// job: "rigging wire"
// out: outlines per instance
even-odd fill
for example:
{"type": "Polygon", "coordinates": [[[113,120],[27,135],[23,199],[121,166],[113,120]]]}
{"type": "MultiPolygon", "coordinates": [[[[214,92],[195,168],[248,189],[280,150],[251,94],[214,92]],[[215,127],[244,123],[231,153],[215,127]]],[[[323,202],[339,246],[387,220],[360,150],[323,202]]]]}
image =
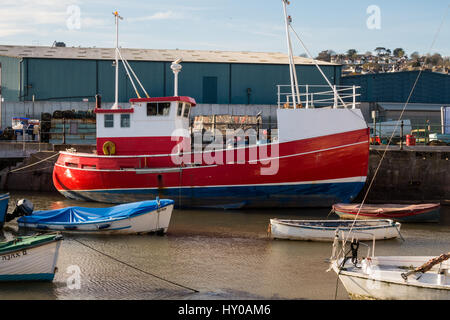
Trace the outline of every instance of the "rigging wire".
{"type": "Polygon", "coordinates": [[[127,64],[125,63],[123,58],[119,50],[119,49],[116,48],[116,51],[119,55],[123,63],[124,68],[131,82],[136,94],[138,98],[141,98],[132,78],[127,67],[127,64]]]}
{"type": "Polygon", "coordinates": [[[310,59],[311,58],[312,59],[315,65],[318,69],[322,76],[323,76],[327,83],[333,91],[334,93],[339,99],[344,106],[344,107],[348,108],[346,103],[343,100],[338,93],[336,89],[331,83],[326,76],[318,64],[316,59],[313,58],[310,52],[307,48],[304,43],[293,28],[292,25],[289,25],[291,30],[292,30],[297,39],[300,43],[306,52],[310,59]]]}
{"type": "MultiPolygon", "coordinates": [[[[419,79],[423,71],[425,66],[426,58],[422,65],[416,78],[412,88],[406,101],[403,107],[398,120],[384,151],[376,169],[369,185],[360,206],[351,226],[349,231],[343,242],[342,247],[342,252],[345,252],[345,245],[349,237],[356,222],[358,216],[365,202],[373,184],[379,170],[387,152],[388,148],[391,143],[395,133],[398,127],[399,122],[403,115],[415,89],[419,79]]],[[[438,36],[447,16],[450,5],[448,5],[443,18],[434,37],[432,42],[428,51],[430,53],[436,41],[438,36]]],[[[335,300],[337,295],[337,283],[336,287],[335,300]]],[[[338,278],[339,280],[339,274],[341,268],[339,268],[338,278]]],[[[344,257],[345,260],[345,254],[344,257]]]]}
{"type": "MultiPolygon", "coordinates": [[[[363,205],[365,202],[373,184],[383,161],[387,152],[389,145],[390,145],[399,125],[400,120],[402,119],[403,115],[415,89],[419,79],[424,69],[426,60],[426,58],[421,67],[405,104],[403,107],[398,120],[397,119],[396,125],[392,133],[380,160],[375,171],[370,183],[365,193],[364,197],[356,215],[346,238],[345,237],[344,245],[345,245],[352,230],[356,222],[358,216],[361,210],[363,205]]],[[[430,53],[436,41],[438,36],[447,16],[450,5],[448,5],[443,18],[434,37],[432,42],[428,51],[430,53]]]]}

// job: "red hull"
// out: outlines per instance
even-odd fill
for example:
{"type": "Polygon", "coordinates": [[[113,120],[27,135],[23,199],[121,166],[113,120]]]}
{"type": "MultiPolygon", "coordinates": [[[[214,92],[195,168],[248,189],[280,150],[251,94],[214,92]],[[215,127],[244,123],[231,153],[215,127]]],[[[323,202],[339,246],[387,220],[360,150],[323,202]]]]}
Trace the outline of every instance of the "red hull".
{"type": "Polygon", "coordinates": [[[353,219],[357,217],[360,219],[392,219],[403,222],[423,222],[430,221],[434,222],[439,220],[440,204],[434,204],[405,205],[389,204],[380,205],[370,204],[363,205],[360,211],[360,204],[337,204],[333,206],[334,212],[344,219],[353,219]]]}
{"type": "MultiPolygon", "coordinates": [[[[84,198],[91,200],[113,202],[123,202],[127,199],[105,198],[103,191],[120,190],[145,190],[152,189],[160,191],[176,188],[185,201],[201,187],[247,187],[270,186],[274,187],[334,183],[358,183],[358,193],[364,183],[368,167],[368,131],[364,129],[350,132],[284,143],[279,144],[279,156],[271,154],[274,145],[265,145],[220,151],[210,154],[220,159],[223,154],[224,164],[210,164],[205,156],[197,166],[192,166],[195,156],[186,157],[182,165],[175,165],[169,155],[159,157],[131,156],[124,157],[112,156],[108,157],[84,154],[68,153],[61,153],[54,169],[53,180],[56,188],[67,196],[75,198],[84,198]],[[236,160],[239,152],[245,152],[245,163],[225,161],[233,155],[236,160]],[[272,174],[261,174],[271,166],[273,166],[272,174]],[[266,163],[270,158],[273,163],[266,163]],[[257,151],[257,157],[252,157],[257,151]]],[[[353,193],[350,198],[357,196],[353,193]]],[[[333,201],[339,199],[334,196],[333,201]]]]}

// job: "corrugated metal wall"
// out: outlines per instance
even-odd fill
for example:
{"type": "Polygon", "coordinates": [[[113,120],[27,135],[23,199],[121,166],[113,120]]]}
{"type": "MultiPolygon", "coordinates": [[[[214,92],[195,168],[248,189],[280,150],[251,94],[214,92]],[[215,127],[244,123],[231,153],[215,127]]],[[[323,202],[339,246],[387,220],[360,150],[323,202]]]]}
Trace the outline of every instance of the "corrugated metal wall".
{"type": "MultiPolygon", "coordinates": [[[[233,104],[277,104],[277,84],[289,84],[289,70],[287,65],[210,63],[194,63],[184,62],[182,71],[179,75],[179,95],[186,95],[195,98],[198,103],[204,103],[233,104]],[[213,88],[217,85],[217,94],[210,95],[206,98],[203,88],[205,76],[213,80],[208,87],[213,88]],[[216,101],[211,101],[211,97],[215,97],[216,101]]],[[[33,94],[36,100],[79,101],[87,97],[92,102],[96,93],[100,94],[104,102],[114,102],[114,72],[113,61],[25,58],[23,64],[24,71],[23,88],[26,100],[32,100],[33,94]]],[[[170,62],[129,61],[132,67],[151,96],[173,96],[173,74],[170,68],[170,62]]],[[[296,66],[300,84],[326,84],[314,65],[308,66],[296,66]]],[[[120,63],[119,88],[119,101],[125,102],[132,98],[136,97],[133,87],[127,79],[122,63],[120,63]]],[[[321,66],[325,73],[332,83],[340,84],[341,66],[321,66]]],[[[11,101],[18,101],[12,99],[13,94],[7,99],[11,101]]]]}
{"type": "MultiPolygon", "coordinates": [[[[408,72],[386,73],[341,77],[341,84],[346,85],[356,85],[361,86],[361,101],[366,102],[406,102],[418,75],[419,71],[412,71],[408,72]]],[[[425,71],[421,75],[409,103],[450,103],[450,75],[425,71]]]]}
{"type": "Polygon", "coordinates": [[[19,86],[20,78],[20,62],[19,64],[20,59],[2,56],[0,56],[1,71],[1,75],[2,83],[1,82],[2,90],[2,97],[6,101],[18,101],[20,92],[19,93],[20,84],[19,86]]]}

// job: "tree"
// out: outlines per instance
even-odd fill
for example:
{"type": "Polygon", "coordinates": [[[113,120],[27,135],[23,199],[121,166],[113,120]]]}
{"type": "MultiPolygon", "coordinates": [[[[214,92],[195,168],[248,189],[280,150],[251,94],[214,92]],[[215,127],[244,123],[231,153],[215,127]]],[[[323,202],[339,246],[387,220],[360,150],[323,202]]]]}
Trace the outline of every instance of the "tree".
{"type": "Polygon", "coordinates": [[[335,53],[333,50],[325,50],[321,52],[320,52],[316,58],[318,60],[320,60],[330,62],[331,60],[331,56],[336,54],[335,53]]]}
{"type": "Polygon", "coordinates": [[[411,52],[411,56],[410,56],[412,60],[418,61],[420,59],[420,55],[419,52],[415,51],[412,53],[411,52]]]}
{"type": "Polygon", "coordinates": [[[378,47],[373,50],[376,51],[378,55],[379,56],[385,53],[386,52],[386,48],[382,47],[378,47]]]}
{"type": "Polygon", "coordinates": [[[444,60],[443,60],[442,56],[438,53],[436,53],[431,56],[428,56],[427,58],[427,62],[431,64],[433,66],[438,66],[442,64],[444,60]]]}
{"type": "Polygon", "coordinates": [[[395,50],[394,48],[393,55],[400,58],[404,56],[405,55],[405,51],[401,48],[396,48],[395,50]]]}
{"type": "Polygon", "coordinates": [[[353,49],[349,49],[347,52],[347,57],[352,60],[356,58],[357,56],[357,50],[353,49]]]}

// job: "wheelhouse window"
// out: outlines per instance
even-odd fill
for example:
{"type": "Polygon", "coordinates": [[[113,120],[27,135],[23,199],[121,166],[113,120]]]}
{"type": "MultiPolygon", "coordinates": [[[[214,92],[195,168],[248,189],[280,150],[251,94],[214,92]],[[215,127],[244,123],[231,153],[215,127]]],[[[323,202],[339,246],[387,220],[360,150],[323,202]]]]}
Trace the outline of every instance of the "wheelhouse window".
{"type": "Polygon", "coordinates": [[[177,112],[177,116],[181,116],[182,114],[183,104],[182,102],[178,102],[177,112]]]}
{"type": "Polygon", "coordinates": [[[130,127],[130,114],[121,114],[121,127],[130,127]]]}
{"type": "Polygon", "coordinates": [[[190,108],[190,104],[187,104],[186,102],[183,115],[186,119],[187,118],[189,117],[190,108]]]}
{"type": "Polygon", "coordinates": [[[159,103],[147,103],[147,116],[168,116],[170,112],[170,103],[166,102],[161,102],[159,103]]]}
{"type": "Polygon", "coordinates": [[[170,103],[158,103],[158,115],[167,116],[169,115],[170,111],[170,103]]]}
{"type": "Polygon", "coordinates": [[[112,114],[105,114],[104,117],[104,127],[106,128],[110,128],[114,127],[114,115],[112,114]]]}
{"type": "Polygon", "coordinates": [[[147,116],[153,116],[157,115],[157,105],[159,104],[155,103],[147,103],[147,116]]]}

